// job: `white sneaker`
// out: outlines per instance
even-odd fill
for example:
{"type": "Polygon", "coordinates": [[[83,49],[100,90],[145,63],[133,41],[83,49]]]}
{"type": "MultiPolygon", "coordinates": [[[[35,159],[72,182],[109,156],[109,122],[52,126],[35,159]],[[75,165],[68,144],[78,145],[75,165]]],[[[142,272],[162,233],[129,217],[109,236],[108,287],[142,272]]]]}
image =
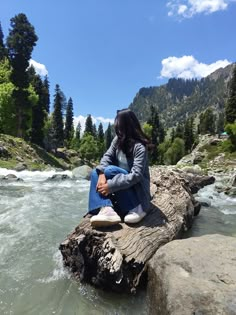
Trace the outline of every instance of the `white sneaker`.
{"type": "Polygon", "coordinates": [[[137,207],[129,211],[127,215],[125,216],[124,221],[126,223],[127,223],[131,224],[140,222],[146,215],[146,212],[143,211],[141,204],[140,203],[137,207]]]}
{"type": "Polygon", "coordinates": [[[98,214],[91,217],[90,222],[93,227],[100,227],[111,226],[117,224],[121,222],[121,218],[119,216],[114,210],[112,207],[108,206],[101,208],[98,214]]]}

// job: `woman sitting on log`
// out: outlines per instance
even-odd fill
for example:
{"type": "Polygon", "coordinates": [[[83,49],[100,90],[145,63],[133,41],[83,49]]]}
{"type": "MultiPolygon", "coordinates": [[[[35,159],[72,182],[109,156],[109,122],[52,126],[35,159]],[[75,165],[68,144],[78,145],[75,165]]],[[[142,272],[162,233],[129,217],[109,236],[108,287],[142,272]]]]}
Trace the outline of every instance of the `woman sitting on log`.
{"type": "Polygon", "coordinates": [[[100,164],[91,174],[91,181],[89,197],[89,213],[93,215],[90,220],[92,226],[97,227],[108,226],[120,223],[122,218],[124,222],[129,224],[136,223],[142,220],[148,210],[150,201],[150,179],[147,152],[147,147],[149,140],[142,130],[139,121],[133,112],[127,108],[117,112],[115,120],[115,128],[116,136],[112,142],[110,147],[102,158],[100,164]]]}

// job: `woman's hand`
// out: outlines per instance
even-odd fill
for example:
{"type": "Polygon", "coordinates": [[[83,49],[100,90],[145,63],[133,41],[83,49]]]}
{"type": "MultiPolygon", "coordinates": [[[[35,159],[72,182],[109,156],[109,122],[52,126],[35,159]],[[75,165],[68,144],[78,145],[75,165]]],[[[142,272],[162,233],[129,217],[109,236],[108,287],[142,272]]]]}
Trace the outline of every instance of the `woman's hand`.
{"type": "Polygon", "coordinates": [[[106,196],[110,195],[109,194],[109,190],[107,182],[103,184],[101,184],[98,186],[97,187],[97,191],[103,195],[106,196]]]}
{"type": "Polygon", "coordinates": [[[98,189],[99,187],[107,182],[106,179],[105,175],[102,173],[100,174],[99,175],[97,184],[96,188],[98,192],[98,189]]]}

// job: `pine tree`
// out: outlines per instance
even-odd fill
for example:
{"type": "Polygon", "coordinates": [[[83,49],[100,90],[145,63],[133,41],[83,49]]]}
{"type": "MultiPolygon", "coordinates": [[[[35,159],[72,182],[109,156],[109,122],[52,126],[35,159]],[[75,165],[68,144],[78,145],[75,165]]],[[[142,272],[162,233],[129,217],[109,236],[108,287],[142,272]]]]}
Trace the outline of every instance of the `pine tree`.
{"type": "Polygon", "coordinates": [[[225,119],[224,117],[224,113],[219,113],[218,117],[216,130],[217,134],[221,134],[224,130],[224,123],[225,119]]]}
{"type": "Polygon", "coordinates": [[[93,134],[91,134],[95,137],[93,138],[97,138],[97,131],[96,124],[93,124],[93,134]]]}
{"type": "Polygon", "coordinates": [[[193,118],[191,117],[186,120],[184,127],[184,134],[185,152],[187,153],[191,152],[192,146],[193,148],[194,140],[193,122],[193,118]]]}
{"type": "Polygon", "coordinates": [[[44,107],[47,113],[49,114],[50,110],[50,96],[49,87],[50,89],[49,81],[47,76],[45,76],[45,78],[43,82],[44,88],[44,107]]]}
{"type": "Polygon", "coordinates": [[[101,122],[98,127],[98,138],[99,142],[103,143],[104,141],[104,135],[103,126],[101,122]]]}
{"type": "Polygon", "coordinates": [[[59,85],[57,84],[55,89],[54,102],[54,110],[52,119],[53,139],[55,145],[55,149],[63,145],[63,123],[62,108],[62,104],[63,100],[62,99],[62,94],[59,85]]]}
{"type": "Polygon", "coordinates": [[[112,134],[111,129],[111,125],[109,122],[108,127],[106,131],[106,136],[105,141],[106,149],[109,149],[110,146],[112,141],[112,134]]]}
{"type": "Polygon", "coordinates": [[[205,134],[207,133],[214,134],[215,132],[216,127],[215,124],[215,116],[212,109],[210,108],[209,108],[203,113],[201,113],[200,118],[200,124],[199,129],[201,134],[205,134]]]}
{"type": "Polygon", "coordinates": [[[232,81],[231,79],[230,86],[230,93],[229,98],[226,104],[225,109],[225,120],[226,124],[229,123],[234,123],[236,120],[236,64],[234,67],[232,81]]]}
{"type": "Polygon", "coordinates": [[[152,127],[151,138],[151,142],[153,146],[153,149],[151,155],[151,163],[155,163],[157,161],[158,157],[158,153],[159,135],[159,131],[160,125],[159,116],[156,108],[152,105],[151,104],[150,113],[150,117],[147,123],[152,127]]]}
{"type": "Polygon", "coordinates": [[[105,142],[104,135],[103,126],[101,122],[98,127],[97,137],[99,150],[99,158],[101,158],[105,150],[105,142]]]}
{"type": "Polygon", "coordinates": [[[75,149],[79,149],[81,138],[81,125],[79,121],[76,127],[75,136],[73,140],[73,148],[75,149]]]}
{"type": "Polygon", "coordinates": [[[174,141],[175,137],[175,130],[173,127],[171,130],[170,139],[171,143],[174,141]]]}
{"type": "Polygon", "coordinates": [[[20,137],[26,137],[28,129],[30,128],[32,111],[31,104],[29,101],[29,93],[28,89],[29,85],[29,81],[27,69],[29,66],[29,62],[34,47],[38,39],[33,26],[29,22],[25,14],[20,13],[11,19],[11,27],[7,41],[7,45],[9,53],[9,57],[11,62],[12,68],[13,69],[11,78],[13,83],[16,87],[13,94],[16,109],[17,125],[17,135],[20,137]]]}
{"type": "Polygon", "coordinates": [[[40,76],[36,74],[34,68],[32,67],[33,69],[29,69],[30,74],[29,75],[31,83],[35,91],[38,96],[38,100],[36,104],[32,106],[32,122],[31,141],[34,143],[38,144],[38,145],[43,147],[44,145],[44,128],[46,120],[47,114],[45,110],[44,97],[44,86],[40,76]]]}
{"type": "Polygon", "coordinates": [[[89,114],[87,117],[85,124],[85,128],[84,133],[91,134],[92,136],[94,131],[93,127],[93,124],[91,115],[89,114]]]}
{"type": "Polygon", "coordinates": [[[179,138],[183,139],[184,137],[184,126],[180,123],[178,123],[175,131],[175,138],[179,138]]]}
{"type": "Polygon", "coordinates": [[[66,113],[65,128],[64,133],[64,137],[66,144],[67,147],[70,147],[71,142],[73,138],[74,133],[73,120],[73,102],[71,98],[70,97],[67,106],[66,113]]]}
{"type": "Polygon", "coordinates": [[[1,22],[0,25],[0,63],[6,56],[7,58],[7,53],[4,42],[4,35],[2,29],[1,22]]]}

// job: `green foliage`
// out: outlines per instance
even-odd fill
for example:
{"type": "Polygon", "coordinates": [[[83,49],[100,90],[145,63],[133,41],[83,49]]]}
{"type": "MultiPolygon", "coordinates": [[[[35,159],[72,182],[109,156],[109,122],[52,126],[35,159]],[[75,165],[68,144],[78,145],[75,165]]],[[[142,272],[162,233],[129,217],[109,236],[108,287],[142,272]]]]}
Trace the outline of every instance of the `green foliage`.
{"type": "Polygon", "coordinates": [[[175,165],[184,155],[185,153],[185,145],[183,139],[179,138],[175,138],[173,142],[164,155],[164,163],[167,164],[175,165]]]}
{"type": "Polygon", "coordinates": [[[94,131],[92,119],[91,115],[89,114],[86,119],[85,126],[85,127],[84,133],[91,134],[89,135],[94,135],[94,131]]]}
{"type": "Polygon", "coordinates": [[[194,121],[193,117],[186,119],[186,121],[184,127],[184,136],[185,148],[185,152],[187,153],[191,152],[191,150],[193,146],[195,138],[194,135],[194,127],[193,123],[194,121]]]}
{"type": "Polygon", "coordinates": [[[4,40],[4,35],[2,29],[1,22],[0,24],[0,63],[6,56],[7,58],[7,51],[5,47],[4,40]]]}
{"type": "Polygon", "coordinates": [[[32,89],[36,94],[37,98],[36,102],[31,99],[32,109],[32,122],[31,141],[34,143],[39,145],[43,147],[44,145],[44,129],[47,116],[47,114],[45,104],[44,95],[45,91],[42,79],[38,74],[37,76],[33,67],[30,67],[29,71],[29,75],[30,81],[31,82],[30,87],[32,87],[32,89]]]}
{"type": "Polygon", "coordinates": [[[52,117],[52,137],[55,149],[63,145],[63,140],[64,136],[63,129],[63,123],[62,110],[63,100],[62,93],[58,84],[57,84],[55,89],[54,102],[54,109],[52,117]]]}
{"type": "Polygon", "coordinates": [[[215,73],[205,78],[198,80],[170,79],[168,83],[157,87],[141,88],[129,108],[134,111],[140,121],[143,122],[148,121],[152,105],[156,108],[160,115],[160,120],[165,122],[165,127],[167,128],[175,126],[179,122],[185,121],[187,112],[189,116],[197,112],[201,112],[213,104],[215,104],[216,110],[223,113],[226,98],[228,97],[227,78],[229,78],[233,66],[230,65],[218,73],[215,73]]]}
{"type": "Polygon", "coordinates": [[[205,112],[201,113],[200,117],[199,130],[201,134],[205,134],[209,133],[211,134],[215,134],[216,128],[215,124],[216,118],[213,112],[212,108],[208,108],[205,112]]]}
{"type": "Polygon", "coordinates": [[[109,149],[110,146],[112,141],[112,134],[111,125],[109,122],[108,127],[105,134],[105,145],[106,149],[109,149]]]}
{"type": "Polygon", "coordinates": [[[72,140],[71,147],[76,150],[78,150],[80,146],[81,136],[81,125],[79,121],[78,124],[79,125],[77,125],[74,138],[72,140]]]}
{"type": "Polygon", "coordinates": [[[229,140],[231,141],[232,147],[232,151],[236,151],[236,120],[235,123],[229,124],[228,123],[225,127],[225,129],[229,136],[229,140]]]}
{"type": "Polygon", "coordinates": [[[224,117],[224,113],[219,113],[217,121],[216,130],[217,133],[219,134],[223,132],[224,132],[224,122],[225,118],[224,117]]]}
{"type": "Polygon", "coordinates": [[[11,67],[8,59],[4,58],[0,63],[0,132],[12,135],[16,134],[16,123],[15,108],[13,100],[13,92],[15,88],[14,84],[10,81],[11,73],[11,67]]]}
{"type": "Polygon", "coordinates": [[[68,102],[67,108],[66,111],[66,119],[65,123],[64,136],[65,142],[67,147],[69,147],[71,146],[71,142],[73,138],[74,134],[73,119],[73,102],[71,98],[70,98],[68,102]]]}
{"type": "Polygon", "coordinates": [[[16,88],[13,92],[13,96],[15,104],[16,111],[17,127],[17,135],[20,137],[27,137],[29,130],[29,126],[31,118],[31,112],[32,104],[30,103],[28,87],[29,87],[29,79],[27,70],[33,49],[36,44],[38,38],[35,33],[34,28],[29,22],[25,14],[19,14],[11,19],[11,28],[7,39],[7,43],[10,61],[12,66],[12,70],[11,79],[16,88]]]}
{"type": "Polygon", "coordinates": [[[98,143],[99,157],[100,158],[102,157],[105,151],[105,141],[103,127],[102,123],[100,123],[98,127],[97,138],[98,143]]]}
{"type": "Polygon", "coordinates": [[[145,122],[142,127],[143,130],[146,135],[151,139],[152,133],[152,131],[153,127],[149,124],[146,122],[145,122]]]}
{"type": "Polygon", "coordinates": [[[171,145],[172,142],[169,140],[165,140],[165,141],[160,144],[159,144],[158,148],[159,158],[158,164],[162,164],[161,165],[165,164],[165,155],[167,151],[171,145]]]}
{"type": "Polygon", "coordinates": [[[230,83],[230,95],[225,107],[225,117],[226,123],[234,123],[236,120],[236,66],[234,66],[233,75],[232,79],[230,83]]]}
{"type": "Polygon", "coordinates": [[[92,134],[86,133],[85,133],[81,140],[80,149],[79,151],[82,158],[87,160],[90,161],[94,161],[97,159],[99,152],[97,143],[95,139],[92,134]]]}
{"type": "Polygon", "coordinates": [[[16,118],[14,114],[15,110],[13,99],[12,97],[14,89],[14,85],[10,82],[8,82],[0,84],[0,132],[12,135],[16,134],[16,118]]]}

